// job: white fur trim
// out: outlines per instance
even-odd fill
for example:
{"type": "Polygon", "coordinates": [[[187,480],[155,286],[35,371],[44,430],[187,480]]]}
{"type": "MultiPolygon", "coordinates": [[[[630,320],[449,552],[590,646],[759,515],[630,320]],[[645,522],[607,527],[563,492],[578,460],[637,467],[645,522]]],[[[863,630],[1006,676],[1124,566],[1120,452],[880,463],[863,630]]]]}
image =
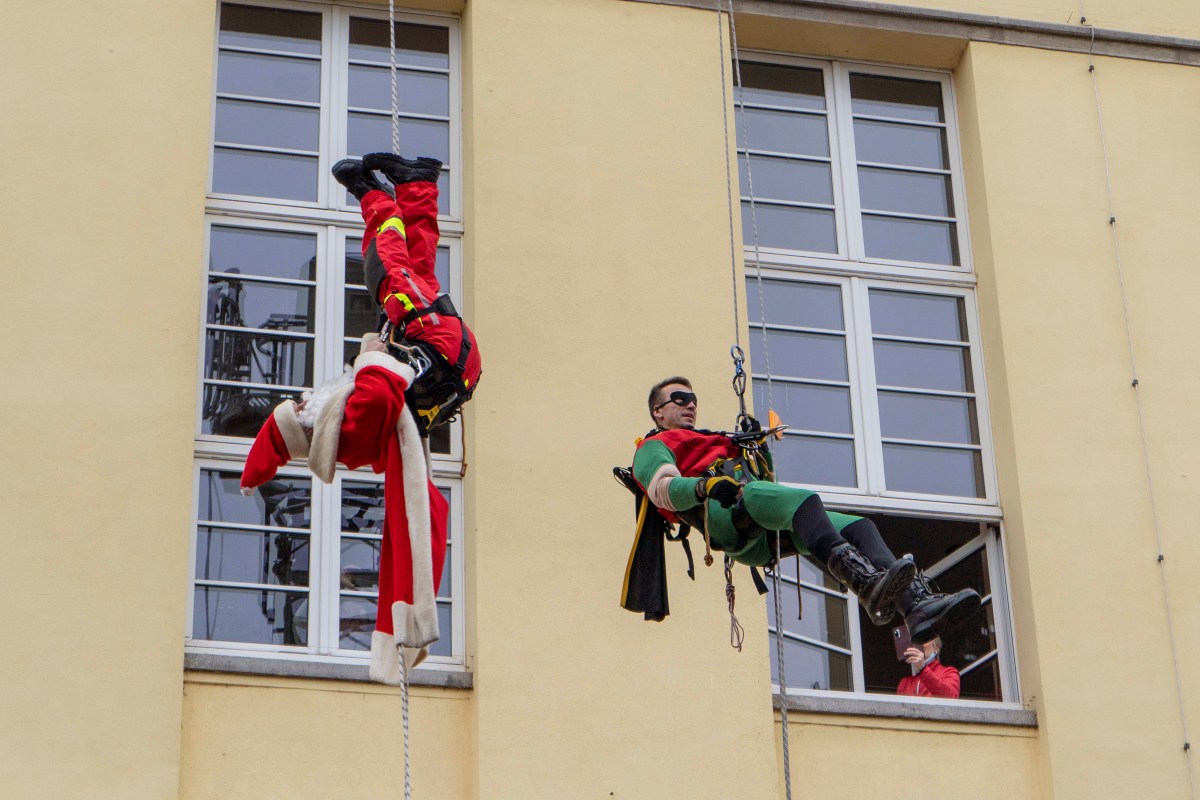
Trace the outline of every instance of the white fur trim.
{"type": "Polygon", "coordinates": [[[297,414],[295,401],[287,400],[277,406],[272,413],[287,447],[289,456],[294,459],[307,457],[309,449],[309,443],[308,438],[297,414]]]}
{"type": "Polygon", "coordinates": [[[409,665],[414,666],[424,658],[429,645],[438,640],[440,636],[433,585],[430,511],[428,489],[429,468],[424,446],[410,411],[405,408],[395,430],[399,440],[403,473],[403,487],[412,561],[413,604],[394,602],[391,609],[394,637],[376,631],[372,636],[371,679],[395,685],[400,682],[398,652],[402,649],[409,665]]]}
{"type": "Polygon", "coordinates": [[[354,373],[348,364],[345,369],[340,375],[311,391],[303,392],[303,408],[298,408],[297,413],[300,424],[304,427],[310,436],[322,409],[331,397],[335,395],[343,386],[354,384],[354,373]]]}
{"type": "Polygon", "coordinates": [[[412,384],[415,374],[413,369],[390,355],[376,351],[362,352],[356,358],[354,364],[354,370],[356,374],[363,368],[373,366],[383,368],[402,378],[407,386],[412,384]]]}
{"type": "Polygon", "coordinates": [[[366,352],[366,348],[369,343],[380,338],[378,333],[371,332],[369,333],[363,334],[360,346],[360,354],[366,352]]]}
{"type": "MultiPolygon", "coordinates": [[[[371,680],[397,686],[402,684],[399,659],[401,650],[397,645],[394,637],[376,630],[372,635],[369,675],[371,680]]],[[[428,656],[428,647],[422,647],[418,649],[403,648],[407,669],[411,669],[420,664],[428,656]]]]}
{"type": "Polygon", "coordinates": [[[332,483],[336,468],[338,443],[347,400],[354,388],[354,383],[347,383],[338,388],[320,407],[314,427],[312,443],[309,451],[308,462],[310,471],[326,484],[332,483]]]}

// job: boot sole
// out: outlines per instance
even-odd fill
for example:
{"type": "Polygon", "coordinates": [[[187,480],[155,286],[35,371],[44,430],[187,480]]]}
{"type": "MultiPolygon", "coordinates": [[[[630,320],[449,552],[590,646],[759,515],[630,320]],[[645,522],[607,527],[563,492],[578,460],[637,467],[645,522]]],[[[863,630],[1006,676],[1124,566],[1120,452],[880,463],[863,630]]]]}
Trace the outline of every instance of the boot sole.
{"type": "Polygon", "coordinates": [[[954,630],[960,626],[981,607],[981,599],[978,594],[974,594],[953,605],[942,615],[917,626],[915,630],[910,631],[912,641],[917,644],[923,644],[940,635],[944,635],[954,630]]]}
{"type": "Polygon", "coordinates": [[[867,614],[872,623],[877,626],[884,626],[888,624],[894,615],[898,598],[908,586],[915,577],[917,572],[915,564],[907,559],[898,559],[893,565],[886,570],[886,576],[880,587],[885,589],[876,602],[878,607],[891,610],[886,616],[881,615],[877,616],[867,614]]]}

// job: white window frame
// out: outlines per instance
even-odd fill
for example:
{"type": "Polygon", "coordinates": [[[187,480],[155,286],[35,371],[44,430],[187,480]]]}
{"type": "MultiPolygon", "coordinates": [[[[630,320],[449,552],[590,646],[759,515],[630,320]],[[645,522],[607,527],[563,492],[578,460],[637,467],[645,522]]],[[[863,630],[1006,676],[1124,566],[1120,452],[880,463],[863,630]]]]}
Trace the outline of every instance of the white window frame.
{"type": "MultiPolygon", "coordinates": [[[[826,117],[828,121],[838,247],[838,254],[831,254],[756,246],[752,240],[744,242],[747,259],[766,266],[797,267],[810,271],[848,274],[852,271],[909,280],[974,285],[973,262],[970,247],[962,163],[953,79],[948,72],[899,67],[869,62],[847,62],[798,57],[771,51],[742,50],[741,61],[822,70],[826,94],[826,117]],[[862,230],[849,80],[850,72],[863,72],[888,77],[937,82],[941,84],[952,194],[956,213],[954,220],[960,265],[942,265],[866,257],[862,230]]],[[[742,124],[738,104],[734,122],[740,134],[742,124]]],[[[749,150],[770,155],[765,151],[755,151],[752,139],[749,150]]],[[[741,200],[749,202],[749,195],[741,195],[741,200]]],[[[751,103],[749,107],[772,107],[751,103]]]]}
{"type": "MultiPolygon", "coordinates": [[[[849,376],[857,488],[804,484],[819,493],[828,507],[849,512],[872,512],[979,523],[981,534],[935,565],[923,565],[933,577],[983,548],[992,586],[993,619],[995,623],[1002,702],[924,699],[921,701],[987,708],[1021,708],[1015,642],[1012,625],[1006,549],[1002,545],[1003,514],[999,498],[986,382],[969,231],[953,76],[947,71],[908,68],[870,62],[825,60],[767,51],[741,51],[741,61],[821,70],[825,87],[838,252],[831,254],[762,247],[750,239],[743,242],[748,310],[756,315],[758,278],[841,286],[849,376]],[[872,288],[960,297],[964,305],[980,442],[984,497],[966,498],[886,489],[869,309],[869,293],[872,288]],[[941,83],[959,265],[942,265],[866,257],[863,235],[849,80],[851,72],[941,83]]],[[[851,656],[853,686],[865,687],[860,620],[854,595],[846,595],[849,649],[793,634],[786,637],[824,650],[851,656]]],[[[836,696],[882,703],[911,702],[915,698],[788,687],[788,695],[836,696]]],[[[800,579],[802,588],[835,597],[837,593],[800,579]]],[[[734,125],[742,132],[741,108],[735,99],[734,125]]],[[[749,195],[742,194],[742,214],[749,213],[749,195]]],[[[772,155],[766,151],[756,151],[749,140],[749,153],[772,155]]],[[[761,329],[758,323],[750,323],[751,330],[761,329]]]]}
{"type": "MultiPolygon", "coordinates": [[[[204,342],[206,338],[211,234],[212,225],[310,234],[316,237],[317,271],[311,284],[315,299],[313,385],[331,380],[343,372],[343,336],[332,334],[344,330],[345,279],[331,267],[343,262],[347,240],[362,237],[363,225],[359,210],[346,204],[344,190],[329,174],[333,163],[346,155],[347,99],[343,93],[349,67],[347,44],[351,16],[387,21],[386,7],[312,0],[230,0],[236,5],[322,13],[321,55],[312,58],[322,62],[317,202],[308,202],[211,192],[216,129],[217,75],[214,67],[209,155],[209,174],[203,267],[200,271],[200,344],[197,362],[197,389],[202,395],[205,384],[204,342]]],[[[332,485],[321,484],[298,460],[279,470],[279,475],[309,478],[312,492],[308,595],[317,601],[309,619],[309,647],[300,647],[193,639],[192,632],[195,589],[196,538],[200,472],[204,469],[238,470],[248,454],[251,439],[201,434],[202,408],[198,401],[194,424],[195,448],[185,644],[187,653],[244,656],[341,664],[366,664],[370,653],[337,649],[340,585],[338,580],[341,488],[343,481],[382,482],[368,467],[350,471],[339,465],[332,485]]],[[[461,28],[457,17],[443,13],[396,11],[396,21],[444,27],[449,31],[449,121],[451,162],[447,166],[450,196],[447,215],[439,215],[440,247],[449,250],[449,279],[442,289],[461,307],[463,286],[461,28]]],[[[451,656],[430,656],[422,666],[466,672],[465,633],[464,495],[462,425],[455,421],[450,430],[450,453],[431,453],[434,485],[452,490],[449,525],[451,598],[438,598],[438,606],[451,606],[451,656]]],[[[218,16],[214,26],[214,66],[220,51],[218,16]]],[[[445,74],[446,70],[417,70],[445,74]]],[[[270,592],[289,587],[271,586],[270,592]]]]}

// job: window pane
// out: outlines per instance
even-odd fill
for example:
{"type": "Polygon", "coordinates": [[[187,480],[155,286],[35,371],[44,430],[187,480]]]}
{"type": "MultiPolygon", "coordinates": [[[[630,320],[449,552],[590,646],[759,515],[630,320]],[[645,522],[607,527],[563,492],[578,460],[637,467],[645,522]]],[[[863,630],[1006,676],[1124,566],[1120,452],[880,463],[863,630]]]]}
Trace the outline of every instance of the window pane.
{"type": "Polygon", "coordinates": [[[862,220],[867,257],[936,264],[955,265],[959,263],[955,223],[873,216],[864,213],[862,220]]]}
{"type": "Polygon", "coordinates": [[[291,149],[317,151],[319,144],[319,113],[318,109],[245,101],[217,99],[215,139],[219,142],[291,149]]]}
{"type": "Polygon", "coordinates": [[[970,392],[974,391],[969,362],[969,351],[966,347],[948,345],[946,346],[876,340],[874,346],[876,380],[879,385],[949,391],[970,392]]]}
{"type": "Polygon", "coordinates": [[[867,120],[854,120],[854,131],[858,162],[869,162],[939,169],[947,169],[949,164],[943,129],[867,120]]]}
{"type": "Polygon", "coordinates": [[[341,495],[341,530],[344,532],[382,536],[384,515],[384,488],[383,483],[343,480],[341,495]]]}
{"type": "Polygon", "coordinates": [[[285,325],[290,330],[312,332],[314,315],[314,290],[310,287],[259,283],[225,275],[209,277],[206,321],[211,324],[256,328],[279,329],[285,325]]]}
{"type": "Polygon", "coordinates": [[[342,589],[348,590],[377,592],[379,587],[379,575],[382,540],[343,537],[341,541],[340,556],[340,585],[342,589]]]}
{"type": "Polygon", "coordinates": [[[254,438],[276,405],[286,399],[300,400],[295,391],[276,391],[260,388],[245,388],[204,385],[201,434],[254,438]]]}
{"type": "Polygon", "coordinates": [[[822,485],[852,487],[857,485],[853,439],[832,439],[786,434],[782,440],[772,444],[777,475],[780,482],[804,485],[822,485]]]}
{"type": "Polygon", "coordinates": [[[221,94],[233,94],[275,99],[317,103],[320,99],[321,61],[283,56],[223,51],[218,54],[218,69],[217,92],[221,94]]]}
{"type": "Polygon", "coordinates": [[[201,586],[196,586],[194,600],[193,637],[199,639],[279,645],[307,645],[308,593],[201,586]]]}
{"type": "Polygon", "coordinates": [[[273,533],[227,529],[208,526],[198,528],[195,578],[203,580],[214,580],[292,586],[309,586],[309,536],[305,534],[273,533]]]}
{"type": "MultiPolygon", "coordinates": [[[[397,93],[400,111],[410,113],[449,116],[449,75],[436,73],[409,72],[397,70],[397,93]]],[[[349,106],[391,111],[392,103],[390,68],[352,65],[349,74],[349,106]]]]}
{"type": "Polygon", "coordinates": [[[788,153],[798,155],[828,157],[830,152],[829,147],[826,119],[823,115],[800,114],[791,112],[756,109],[744,109],[738,113],[745,119],[739,119],[737,129],[737,146],[741,149],[747,149],[747,138],[749,142],[748,149],[788,153]]]}
{"type": "MultiPolygon", "coordinates": [[[[841,691],[853,691],[850,657],[810,645],[785,639],[784,646],[785,675],[788,688],[805,688],[841,691]]],[[[770,656],[772,680],[778,682],[777,653],[775,636],[771,635],[770,639],[770,656]]]]}
{"type": "Polygon", "coordinates": [[[966,342],[965,306],[962,297],[871,289],[870,294],[870,308],[872,331],[877,334],[966,342]]]}
{"type": "Polygon", "coordinates": [[[755,412],[765,421],[767,408],[772,408],[780,415],[784,423],[795,429],[848,434],[853,433],[849,388],[795,384],[773,381],[771,395],[773,405],[768,402],[766,380],[755,379],[753,383],[755,412]]]}
{"type": "MultiPolygon", "coordinates": [[[[397,64],[443,69],[449,69],[449,32],[447,28],[398,22],[394,25],[397,64]]],[[[389,62],[389,37],[387,21],[353,17],[350,24],[350,59],[363,60],[386,64],[389,62]]]]}
{"type": "Polygon", "coordinates": [[[443,656],[448,657],[452,655],[453,627],[452,611],[450,605],[439,603],[437,607],[437,611],[439,630],[439,639],[429,646],[429,654],[435,656],[443,656]]]}
{"type": "Polygon", "coordinates": [[[1002,697],[1002,692],[999,671],[999,661],[994,657],[988,661],[965,675],[960,675],[960,698],[965,699],[989,701],[1000,701],[1002,697]]]}
{"type": "Polygon", "coordinates": [[[239,486],[241,469],[234,471],[204,469],[200,471],[198,499],[198,519],[202,522],[220,522],[308,529],[310,524],[311,481],[305,478],[277,476],[249,497],[241,495],[239,486]]]}
{"type": "Polygon", "coordinates": [[[322,23],[320,14],[227,4],[221,4],[221,23],[219,45],[267,49],[315,55],[320,53],[321,28],[322,23]]]}
{"type": "Polygon", "coordinates": [[[205,377],[209,379],[307,387],[313,385],[313,342],[306,339],[290,339],[223,330],[208,330],[206,337],[205,377]]]}
{"type": "Polygon", "coordinates": [[[857,74],[849,76],[852,101],[852,113],[857,114],[896,117],[928,122],[943,122],[941,83],[935,82],[857,74]]]}
{"type": "Polygon", "coordinates": [[[365,334],[369,332],[377,332],[380,328],[380,309],[367,292],[362,290],[348,289],[344,297],[344,336],[361,338],[365,334]]]}
{"type": "MultiPolygon", "coordinates": [[[[772,323],[801,327],[835,330],[844,330],[841,287],[837,285],[766,279],[762,279],[762,304],[765,308],[766,320],[772,323]]],[[[747,278],[748,313],[751,322],[763,322],[759,304],[758,279],[750,274],[747,278]]]]}
{"type": "Polygon", "coordinates": [[[310,281],[315,279],[317,236],[309,234],[230,227],[214,225],[211,230],[210,245],[210,272],[228,273],[310,281]]]}
{"type": "Polygon", "coordinates": [[[757,103],[804,109],[825,110],[823,72],[819,70],[746,62],[742,62],[740,68],[742,83],[740,102],[757,103]]]}
{"type": "MultiPolygon", "coordinates": [[[[399,126],[401,147],[404,152],[433,157],[445,163],[449,161],[449,122],[407,119],[401,118],[399,126]]],[[[350,113],[348,123],[348,152],[357,154],[375,152],[391,152],[391,115],[350,113]]]]}
{"type": "Polygon", "coordinates": [[[882,433],[883,437],[968,444],[979,444],[974,400],[966,398],[930,396],[885,392],[880,392],[878,398],[882,433]]]}
{"type": "Polygon", "coordinates": [[[938,216],[955,216],[949,176],[944,175],[862,167],[858,170],[861,204],[866,209],[938,216]]]}
{"type": "MultiPolygon", "coordinates": [[[[797,586],[782,581],[781,588],[783,627],[787,632],[846,648],[850,648],[847,599],[832,597],[806,588],[802,589],[803,617],[797,600],[797,586]]],[[[775,626],[774,582],[767,579],[768,593],[765,597],[769,624],[775,626]]]]}
{"type": "Polygon", "coordinates": [[[885,478],[888,490],[896,491],[971,497],[983,497],[983,489],[981,457],[978,451],[901,445],[883,443],[885,478]]]}
{"type": "MultiPolygon", "coordinates": [[[[770,354],[771,375],[803,379],[846,381],[848,377],[845,337],[839,335],[768,331],[766,341],[770,354]]],[[[763,350],[764,343],[763,330],[752,330],[750,334],[752,364],[765,364],[768,360],[763,350]]]]}
{"type": "Polygon", "coordinates": [[[745,196],[750,196],[750,178],[753,178],[753,193],[757,203],[758,199],[830,204],[834,203],[831,168],[828,163],[795,160],[757,156],[749,156],[749,165],[753,175],[747,174],[747,155],[739,155],[739,161],[741,193],[745,196]]]}
{"type": "Polygon", "coordinates": [[[751,248],[755,245],[754,232],[757,227],[759,247],[765,247],[826,253],[837,253],[836,223],[833,211],[773,205],[757,202],[752,213],[749,202],[742,202],[743,245],[751,248]]]}
{"type": "Polygon", "coordinates": [[[263,197],[309,202],[315,202],[317,195],[318,163],[316,156],[289,155],[274,153],[234,150],[217,146],[214,151],[212,189],[216,193],[263,197]]]}
{"type": "Polygon", "coordinates": [[[338,647],[345,650],[369,651],[376,620],[377,601],[373,598],[368,598],[353,596],[342,596],[339,605],[339,638],[338,647]]]}

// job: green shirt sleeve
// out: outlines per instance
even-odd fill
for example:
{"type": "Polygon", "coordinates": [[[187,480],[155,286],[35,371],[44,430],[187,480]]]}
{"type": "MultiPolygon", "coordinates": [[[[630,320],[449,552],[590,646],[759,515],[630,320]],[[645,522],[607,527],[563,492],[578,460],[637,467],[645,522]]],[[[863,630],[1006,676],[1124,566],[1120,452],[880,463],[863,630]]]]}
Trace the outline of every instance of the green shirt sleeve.
{"type": "MultiPolygon", "coordinates": [[[[644,487],[648,486],[654,476],[663,465],[675,463],[674,455],[664,443],[653,440],[645,442],[636,452],[633,463],[634,478],[644,487]]],[[[668,494],[675,509],[682,510],[697,506],[700,502],[695,495],[695,488],[700,479],[678,477],[671,480],[668,486],[668,494]]]]}

